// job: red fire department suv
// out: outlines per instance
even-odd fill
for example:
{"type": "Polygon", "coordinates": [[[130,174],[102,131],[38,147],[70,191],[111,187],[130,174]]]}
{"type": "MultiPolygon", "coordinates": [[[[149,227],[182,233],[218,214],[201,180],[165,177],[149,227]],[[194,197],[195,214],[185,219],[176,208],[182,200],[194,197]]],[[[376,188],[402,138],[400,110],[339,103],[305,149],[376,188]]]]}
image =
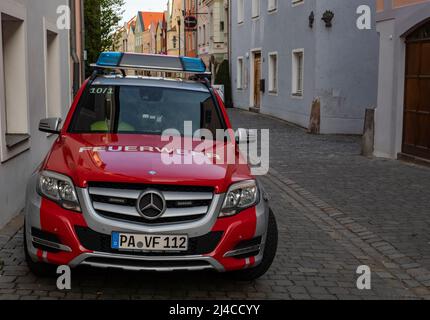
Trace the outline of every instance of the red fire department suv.
{"type": "Polygon", "coordinates": [[[249,142],[247,131],[241,128],[234,134],[222,101],[219,96],[204,79],[206,67],[200,59],[180,57],[116,53],[101,53],[92,77],[87,80],[77,95],[68,115],[60,129],[61,119],[45,119],[40,122],[40,131],[59,135],[52,148],[29,182],[27,191],[25,233],[25,251],[29,267],[36,274],[44,274],[55,265],[68,265],[72,267],[83,265],[105,268],[163,271],[212,269],[221,272],[230,271],[240,279],[256,279],[269,269],[275,256],[278,236],[275,218],[269,207],[268,198],[261,186],[252,174],[237,145],[249,142]],[[167,73],[193,74],[193,82],[169,78],[167,73]],[[233,161],[222,161],[228,150],[233,150],[233,161]],[[146,72],[156,72],[164,77],[145,77],[146,72]],[[228,132],[220,138],[216,133],[221,130],[228,132]],[[204,131],[207,136],[196,139],[204,131]],[[138,75],[129,77],[131,71],[138,75]],[[206,138],[211,132],[214,138],[206,138]]]}

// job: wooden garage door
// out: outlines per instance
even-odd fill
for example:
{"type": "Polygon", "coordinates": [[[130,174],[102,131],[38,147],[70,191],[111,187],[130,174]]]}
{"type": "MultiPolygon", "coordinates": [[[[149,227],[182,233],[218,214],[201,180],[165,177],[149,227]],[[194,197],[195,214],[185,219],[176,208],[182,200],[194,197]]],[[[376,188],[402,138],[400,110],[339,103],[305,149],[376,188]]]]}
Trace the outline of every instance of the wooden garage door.
{"type": "Polygon", "coordinates": [[[404,126],[403,141],[403,152],[407,154],[430,159],[430,22],[428,22],[419,28],[410,35],[407,39],[405,94],[404,126]]]}

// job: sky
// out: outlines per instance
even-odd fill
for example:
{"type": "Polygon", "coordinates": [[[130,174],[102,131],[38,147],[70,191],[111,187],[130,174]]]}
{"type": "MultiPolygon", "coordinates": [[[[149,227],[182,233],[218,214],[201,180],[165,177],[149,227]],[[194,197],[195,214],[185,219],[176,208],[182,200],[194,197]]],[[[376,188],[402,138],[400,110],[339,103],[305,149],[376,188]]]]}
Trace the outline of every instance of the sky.
{"type": "Polygon", "coordinates": [[[123,22],[130,20],[138,11],[156,11],[161,12],[166,10],[167,8],[167,4],[168,0],[125,0],[125,4],[124,6],[125,12],[123,16],[123,22]]]}

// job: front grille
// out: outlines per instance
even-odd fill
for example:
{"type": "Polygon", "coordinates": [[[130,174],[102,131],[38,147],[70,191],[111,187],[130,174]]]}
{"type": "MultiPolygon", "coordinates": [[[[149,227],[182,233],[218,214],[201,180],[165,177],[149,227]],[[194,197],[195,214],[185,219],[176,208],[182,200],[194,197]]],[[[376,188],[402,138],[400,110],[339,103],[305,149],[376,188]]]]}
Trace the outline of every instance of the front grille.
{"type": "Polygon", "coordinates": [[[148,220],[143,217],[133,216],[124,215],[110,212],[102,211],[97,212],[102,216],[113,219],[131,222],[147,224],[152,225],[157,225],[161,223],[165,224],[170,223],[186,222],[190,222],[198,220],[203,216],[201,215],[196,215],[184,216],[179,218],[175,217],[169,218],[160,218],[156,220],[148,220]]]}
{"type": "Polygon", "coordinates": [[[127,251],[122,251],[111,248],[111,236],[99,233],[85,227],[75,226],[76,233],[82,246],[89,250],[103,253],[124,254],[138,256],[176,256],[199,255],[209,254],[215,250],[222,238],[224,232],[212,232],[206,235],[189,239],[189,246],[187,251],[179,252],[149,252],[127,251]]]}
{"type": "Polygon", "coordinates": [[[209,262],[205,261],[186,260],[180,261],[144,261],[140,260],[111,258],[97,257],[90,257],[84,260],[84,264],[100,265],[110,267],[120,267],[118,268],[127,267],[131,268],[154,269],[160,269],[179,268],[183,269],[200,268],[204,269],[208,268],[212,268],[209,262]]]}
{"type": "Polygon", "coordinates": [[[161,191],[168,191],[189,192],[213,192],[215,188],[204,186],[191,186],[177,185],[173,185],[143,184],[145,185],[139,184],[126,183],[102,182],[90,182],[89,185],[90,187],[99,188],[108,188],[119,189],[136,190],[141,191],[145,189],[155,189],[161,191]]]}
{"type": "Polygon", "coordinates": [[[94,210],[100,215],[106,218],[125,221],[152,225],[157,224],[170,224],[195,221],[204,217],[208,212],[213,200],[214,189],[210,187],[166,185],[149,185],[133,184],[111,183],[89,183],[89,193],[94,210]],[[145,190],[153,190],[161,193],[164,197],[166,201],[166,210],[162,216],[154,220],[143,217],[137,210],[137,203],[140,196],[145,190]]]}

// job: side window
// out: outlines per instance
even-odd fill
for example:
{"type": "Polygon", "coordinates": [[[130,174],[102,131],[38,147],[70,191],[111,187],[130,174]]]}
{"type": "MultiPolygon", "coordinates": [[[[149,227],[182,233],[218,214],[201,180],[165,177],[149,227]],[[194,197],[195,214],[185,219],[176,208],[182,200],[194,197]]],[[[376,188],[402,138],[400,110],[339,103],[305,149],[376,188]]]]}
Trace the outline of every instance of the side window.
{"type": "Polygon", "coordinates": [[[304,72],[304,50],[302,49],[295,49],[297,50],[293,50],[292,57],[292,92],[293,96],[302,97],[303,95],[303,84],[304,78],[303,80],[304,72]]]}
{"type": "Polygon", "coordinates": [[[239,24],[244,22],[244,1],[246,0],[237,0],[237,23],[239,24]]]}
{"type": "Polygon", "coordinates": [[[112,121],[115,117],[115,88],[107,86],[93,86],[88,88],[82,97],[77,109],[72,120],[71,126],[74,132],[108,132],[112,121]]]}
{"type": "Polygon", "coordinates": [[[243,73],[244,67],[244,61],[243,57],[238,57],[237,62],[237,89],[243,89],[244,77],[243,73]]]}
{"type": "Polygon", "coordinates": [[[269,92],[272,93],[277,93],[278,89],[278,55],[275,51],[275,53],[269,53],[269,92]]]}
{"type": "Polygon", "coordinates": [[[47,117],[61,117],[61,88],[60,65],[60,47],[59,43],[58,34],[48,30],[46,32],[46,46],[45,50],[46,58],[45,64],[46,66],[45,72],[46,72],[47,110],[47,117]]]}
{"type": "Polygon", "coordinates": [[[4,13],[0,13],[1,27],[0,39],[1,43],[0,60],[0,117],[5,119],[4,124],[1,129],[1,161],[6,161],[24,150],[29,148],[29,128],[28,105],[27,76],[27,71],[25,31],[25,21],[19,18],[8,15],[4,13]]]}
{"type": "Polygon", "coordinates": [[[201,103],[201,126],[202,128],[210,130],[215,137],[216,131],[216,130],[222,128],[222,126],[220,118],[217,113],[217,111],[214,107],[214,105],[213,101],[211,97],[209,97],[201,103]]]}

